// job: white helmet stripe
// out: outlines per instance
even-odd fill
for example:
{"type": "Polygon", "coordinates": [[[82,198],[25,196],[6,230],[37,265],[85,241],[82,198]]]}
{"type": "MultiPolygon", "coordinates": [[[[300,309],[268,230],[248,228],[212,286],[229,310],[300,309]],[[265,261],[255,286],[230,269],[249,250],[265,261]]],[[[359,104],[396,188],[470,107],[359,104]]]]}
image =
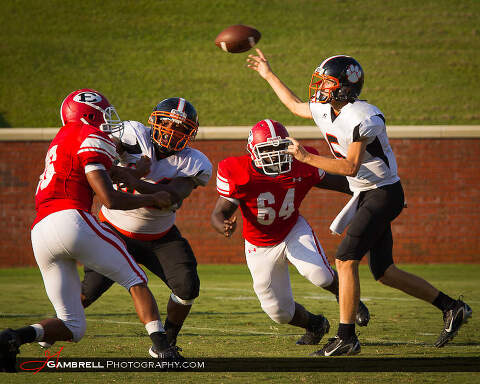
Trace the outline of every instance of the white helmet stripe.
{"type": "Polygon", "coordinates": [[[269,119],[265,119],[264,121],[266,122],[270,130],[271,136],[273,138],[278,136],[275,131],[274,125],[273,124],[271,120],[269,119]]]}
{"type": "Polygon", "coordinates": [[[341,57],[348,57],[350,56],[342,55],[336,55],[325,59],[319,66],[319,68],[323,68],[324,65],[330,60],[334,58],[341,57]]]}
{"type": "Polygon", "coordinates": [[[184,112],[185,106],[185,101],[187,101],[183,98],[179,98],[179,103],[177,109],[179,111],[184,112]]]}
{"type": "Polygon", "coordinates": [[[68,96],[63,100],[63,101],[60,107],[60,114],[63,127],[65,124],[63,116],[63,106],[68,96]]]}

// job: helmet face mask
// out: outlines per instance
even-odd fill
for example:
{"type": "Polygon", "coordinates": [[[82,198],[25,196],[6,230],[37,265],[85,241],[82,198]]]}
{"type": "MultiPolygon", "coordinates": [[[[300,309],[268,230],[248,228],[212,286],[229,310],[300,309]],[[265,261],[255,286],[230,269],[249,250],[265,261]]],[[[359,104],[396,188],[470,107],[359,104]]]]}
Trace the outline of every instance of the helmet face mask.
{"type": "Polygon", "coordinates": [[[360,94],[364,83],[364,73],[362,68],[358,62],[352,57],[343,55],[338,55],[325,59],[314,71],[309,87],[309,102],[328,103],[332,101],[349,102],[354,102],[360,94]]]}
{"type": "Polygon", "coordinates": [[[283,125],[278,122],[267,119],[259,122],[250,131],[248,140],[247,149],[256,167],[261,169],[266,175],[275,176],[281,174],[291,172],[292,156],[286,151],[291,142],[287,139],[288,133],[283,125]]]}
{"type": "Polygon", "coordinates": [[[105,123],[101,124],[100,127],[101,130],[110,134],[115,134],[115,136],[121,138],[124,128],[124,123],[120,118],[116,110],[113,106],[111,106],[106,108],[104,112],[103,112],[105,123]]]}
{"type": "Polygon", "coordinates": [[[106,97],[99,92],[92,89],[80,89],[69,94],[63,101],[60,110],[61,119],[63,125],[73,122],[91,125],[109,134],[115,133],[117,137],[121,137],[124,127],[123,123],[115,109],[109,102],[106,97]]]}
{"type": "Polygon", "coordinates": [[[168,156],[185,148],[189,142],[195,138],[198,130],[198,117],[195,109],[192,104],[182,98],[170,98],[162,101],[155,107],[148,121],[151,127],[151,138],[157,150],[162,154],[168,156]]]}
{"type": "Polygon", "coordinates": [[[333,93],[340,87],[339,80],[331,76],[324,75],[320,75],[318,72],[314,72],[312,76],[311,82],[309,87],[310,93],[310,100],[322,103],[326,103],[330,102],[333,98],[333,93]]]}

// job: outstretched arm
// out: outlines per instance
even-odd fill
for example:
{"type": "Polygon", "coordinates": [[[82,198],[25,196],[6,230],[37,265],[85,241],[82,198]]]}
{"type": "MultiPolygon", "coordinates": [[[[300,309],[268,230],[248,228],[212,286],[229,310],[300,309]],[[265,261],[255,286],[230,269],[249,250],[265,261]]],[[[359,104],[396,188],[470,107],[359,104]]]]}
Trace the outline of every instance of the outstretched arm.
{"type": "Polygon", "coordinates": [[[193,178],[189,177],[178,177],[173,179],[167,184],[155,184],[144,181],[139,179],[133,178],[129,180],[128,185],[142,194],[149,194],[161,191],[167,192],[170,196],[172,204],[179,203],[189,196],[193,190],[197,186],[193,178]]]}
{"type": "Polygon", "coordinates": [[[297,160],[315,167],[317,168],[321,168],[327,172],[334,174],[354,177],[357,174],[362,162],[363,157],[367,144],[366,140],[351,143],[348,148],[347,157],[343,159],[333,159],[318,155],[313,154],[305,150],[305,148],[296,140],[290,137],[286,137],[293,143],[287,149],[288,153],[292,154],[297,160]]]}
{"type": "Polygon", "coordinates": [[[114,189],[108,173],[105,169],[96,169],[86,173],[86,177],[88,182],[97,196],[101,203],[110,209],[127,210],[134,209],[146,206],[155,206],[159,208],[166,208],[172,205],[169,194],[165,192],[158,192],[153,194],[141,195],[136,195],[119,191],[114,189]]]}
{"type": "Polygon", "coordinates": [[[247,59],[248,67],[258,72],[260,76],[268,82],[282,103],[294,114],[301,117],[312,119],[312,115],[309,107],[309,103],[301,100],[278,78],[272,70],[266,58],[261,50],[257,48],[256,51],[258,55],[249,55],[247,59]]]}
{"type": "Polygon", "coordinates": [[[226,237],[230,237],[236,229],[236,216],[232,217],[233,213],[237,210],[238,206],[230,201],[220,196],[217,201],[216,205],[211,215],[211,223],[214,229],[218,232],[226,237]]]}
{"type": "Polygon", "coordinates": [[[129,177],[124,175],[127,173],[133,177],[133,178],[138,179],[147,175],[150,171],[151,165],[151,159],[147,156],[143,155],[136,163],[134,168],[115,165],[112,166],[109,172],[111,178],[114,183],[120,183],[125,179],[129,180],[129,177]]]}

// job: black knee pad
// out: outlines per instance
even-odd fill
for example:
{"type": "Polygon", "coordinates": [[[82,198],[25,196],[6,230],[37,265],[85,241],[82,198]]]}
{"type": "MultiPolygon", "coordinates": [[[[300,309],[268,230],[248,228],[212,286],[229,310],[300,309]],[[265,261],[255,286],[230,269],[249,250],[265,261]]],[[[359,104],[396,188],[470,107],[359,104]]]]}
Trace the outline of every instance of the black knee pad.
{"type": "Polygon", "coordinates": [[[199,296],[200,285],[200,281],[195,267],[195,270],[185,271],[185,273],[175,277],[174,282],[170,281],[169,282],[170,287],[175,295],[184,300],[190,300],[194,299],[199,296]]]}

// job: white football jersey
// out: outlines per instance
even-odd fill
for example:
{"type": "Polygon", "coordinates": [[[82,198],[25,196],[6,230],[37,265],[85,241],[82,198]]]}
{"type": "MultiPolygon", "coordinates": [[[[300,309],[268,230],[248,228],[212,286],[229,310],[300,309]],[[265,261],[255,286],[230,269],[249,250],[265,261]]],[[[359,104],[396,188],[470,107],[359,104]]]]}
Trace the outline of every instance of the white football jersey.
{"type": "MultiPolygon", "coordinates": [[[[120,166],[128,166],[133,164],[144,155],[148,156],[152,161],[150,173],[141,180],[152,183],[167,183],[174,178],[183,177],[188,177],[193,179],[197,186],[206,186],[212,174],[212,165],[208,158],[201,152],[187,146],[181,151],[163,159],[157,160],[152,142],[151,143],[150,129],[139,122],[133,121],[125,121],[124,131],[121,139],[123,146],[126,150],[121,156],[120,166]]],[[[150,235],[157,235],[163,233],[172,227],[175,221],[175,210],[180,207],[176,204],[167,209],[160,209],[152,207],[147,207],[131,210],[111,210],[102,205],[101,212],[107,220],[123,233],[150,235]]]]}
{"type": "Polygon", "coordinates": [[[332,154],[337,158],[346,158],[349,145],[353,142],[367,139],[367,145],[360,169],[355,177],[347,177],[350,188],[353,192],[373,189],[385,185],[392,184],[400,180],[397,174],[397,164],[387,136],[385,122],[382,112],[376,107],[364,101],[356,101],[346,105],[341,109],[341,113],[336,117],[329,103],[310,103],[310,109],[315,122],[320,129],[331,150],[332,154]]]}

